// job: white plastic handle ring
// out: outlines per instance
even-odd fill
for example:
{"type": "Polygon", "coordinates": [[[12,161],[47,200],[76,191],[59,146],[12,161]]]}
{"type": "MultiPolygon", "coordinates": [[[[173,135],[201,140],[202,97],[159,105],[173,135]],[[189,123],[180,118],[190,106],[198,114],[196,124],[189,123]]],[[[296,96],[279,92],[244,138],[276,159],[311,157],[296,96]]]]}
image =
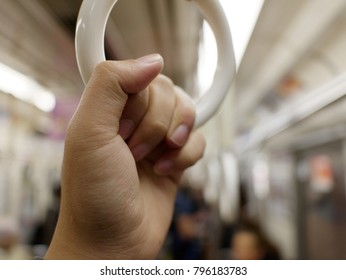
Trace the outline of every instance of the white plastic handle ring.
{"type": "MultiPolygon", "coordinates": [[[[216,113],[227,93],[235,76],[236,68],[231,34],[227,20],[223,10],[218,0],[192,0],[197,3],[201,11],[214,33],[216,39],[218,52],[218,62],[213,84],[210,88],[196,103],[196,118],[195,127],[201,126],[216,113]]],[[[79,13],[76,30],[76,51],[78,66],[85,85],[89,79],[94,69],[97,64],[105,60],[104,47],[104,40],[106,25],[111,11],[117,0],[84,0],[79,13]]]]}

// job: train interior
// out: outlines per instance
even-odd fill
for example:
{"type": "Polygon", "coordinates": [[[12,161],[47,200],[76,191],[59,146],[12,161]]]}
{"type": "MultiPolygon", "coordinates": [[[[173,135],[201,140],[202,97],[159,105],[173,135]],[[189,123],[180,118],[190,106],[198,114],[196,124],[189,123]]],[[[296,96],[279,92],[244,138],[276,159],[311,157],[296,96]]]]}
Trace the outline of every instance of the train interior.
{"type": "MultiPolygon", "coordinates": [[[[233,84],[218,113],[200,129],[207,139],[207,148],[203,159],[185,172],[176,204],[177,212],[159,258],[166,259],[236,259],[240,227],[246,225],[257,229],[273,250],[269,259],[346,259],[346,140],[346,32],[346,0],[254,0],[250,1],[220,0],[228,19],[233,38],[237,69],[233,84]]],[[[49,244],[58,214],[60,177],[66,128],[79,102],[84,86],[77,67],[74,40],[77,16],[82,0],[2,0],[0,12],[0,250],[0,259],[31,259],[35,256],[43,256],[49,244]]],[[[152,53],[161,53],[165,63],[163,73],[196,99],[210,86],[216,68],[217,52],[213,35],[193,1],[177,0],[119,0],[110,16],[105,37],[105,53],[108,60],[122,60],[135,58],[152,53]]]]}

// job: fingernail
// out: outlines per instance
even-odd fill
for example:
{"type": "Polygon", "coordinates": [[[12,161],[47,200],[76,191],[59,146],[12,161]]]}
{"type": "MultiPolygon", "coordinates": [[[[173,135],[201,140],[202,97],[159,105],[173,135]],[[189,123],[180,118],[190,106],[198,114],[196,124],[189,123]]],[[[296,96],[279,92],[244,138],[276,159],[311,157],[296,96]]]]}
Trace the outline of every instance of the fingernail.
{"type": "Polygon", "coordinates": [[[119,135],[125,140],[126,140],[130,137],[134,130],[134,125],[133,121],[126,119],[124,119],[120,121],[119,128],[119,135]]]}
{"type": "Polygon", "coordinates": [[[168,160],[164,160],[159,162],[155,165],[155,172],[160,175],[164,175],[172,171],[173,165],[174,164],[170,161],[168,160]]]}
{"type": "Polygon", "coordinates": [[[162,59],[161,55],[157,54],[153,54],[145,56],[144,56],[140,58],[139,58],[135,61],[146,64],[151,64],[156,63],[160,61],[162,61],[162,59]]]}
{"type": "Polygon", "coordinates": [[[137,146],[135,146],[132,150],[131,148],[132,154],[133,156],[136,161],[138,161],[142,159],[150,152],[150,148],[149,145],[145,144],[141,144],[137,146]]]}
{"type": "Polygon", "coordinates": [[[175,144],[180,147],[184,145],[186,143],[189,133],[190,130],[188,126],[184,124],[183,124],[179,126],[178,127],[174,132],[171,138],[171,141],[175,144]]]}

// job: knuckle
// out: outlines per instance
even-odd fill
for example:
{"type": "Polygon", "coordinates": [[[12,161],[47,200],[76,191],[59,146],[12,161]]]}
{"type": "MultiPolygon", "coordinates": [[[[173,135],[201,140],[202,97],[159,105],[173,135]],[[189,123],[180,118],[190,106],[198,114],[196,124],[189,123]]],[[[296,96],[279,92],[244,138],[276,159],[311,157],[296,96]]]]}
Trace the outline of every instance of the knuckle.
{"type": "Polygon", "coordinates": [[[186,98],[190,99],[190,96],[180,87],[176,85],[174,85],[174,89],[177,94],[181,96],[181,98],[186,98]]]}
{"type": "Polygon", "coordinates": [[[187,106],[184,106],[181,110],[182,119],[189,123],[193,124],[196,118],[196,114],[195,109],[187,106]]]}
{"type": "Polygon", "coordinates": [[[174,86],[174,84],[172,80],[168,77],[164,75],[161,74],[155,79],[157,83],[163,86],[168,86],[173,88],[174,86]]]}
{"type": "Polygon", "coordinates": [[[163,140],[167,132],[167,126],[164,122],[159,120],[154,120],[156,121],[146,122],[145,124],[141,124],[140,130],[136,136],[136,141],[134,142],[144,142],[150,144],[151,146],[155,146],[163,140]]]}
{"type": "Polygon", "coordinates": [[[203,158],[206,147],[206,140],[204,136],[205,135],[203,135],[199,133],[197,134],[199,146],[199,156],[198,160],[202,158],[203,158]]]}
{"type": "Polygon", "coordinates": [[[188,146],[185,146],[182,151],[181,157],[179,161],[179,163],[180,167],[185,169],[192,166],[198,162],[204,155],[204,153],[206,142],[204,137],[202,134],[194,132],[193,136],[192,134],[193,139],[188,146]]]}
{"type": "Polygon", "coordinates": [[[164,135],[167,133],[168,128],[168,124],[161,120],[157,119],[151,123],[151,127],[150,131],[149,129],[147,130],[151,132],[151,135],[153,131],[155,134],[164,135]]]}
{"type": "Polygon", "coordinates": [[[97,87],[104,90],[106,92],[112,92],[116,89],[119,90],[119,82],[118,84],[119,76],[118,71],[117,64],[112,61],[105,61],[98,63],[95,68],[91,78],[91,84],[93,87],[97,87]]]}
{"type": "Polygon", "coordinates": [[[183,120],[189,122],[193,123],[196,117],[196,111],[195,106],[192,100],[188,95],[188,94],[184,92],[181,88],[177,87],[175,87],[176,97],[178,101],[177,102],[178,109],[183,120]]]}
{"type": "Polygon", "coordinates": [[[191,152],[187,153],[186,152],[185,159],[185,163],[186,167],[189,167],[195,164],[195,162],[199,159],[196,159],[195,155],[191,152]]]}
{"type": "Polygon", "coordinates": [[[196,132],[196,136],[198,141],[198,143],[200,143],[201,150],[203,150],[204,151],[206,147],[206,140],[203,134],[202,134],[198,132],[196,132]]]}
{"type": "Polygon", "coordinates": [[[194,138],[195,136],[194,151],[194,163],[203,158],[205,149],[206,147],[206,141],[204,135],[198,132],[193,132],[195,133],[194,138]]]}
{"type": "Polygon", "coordinates": [[[107,61],[103,61],[99,63],[96,66],[94,71],[95,75],[101,75],[99,76],[108,75],[113,71],[114,67],[114,64],[111,62],[107,61]]]}

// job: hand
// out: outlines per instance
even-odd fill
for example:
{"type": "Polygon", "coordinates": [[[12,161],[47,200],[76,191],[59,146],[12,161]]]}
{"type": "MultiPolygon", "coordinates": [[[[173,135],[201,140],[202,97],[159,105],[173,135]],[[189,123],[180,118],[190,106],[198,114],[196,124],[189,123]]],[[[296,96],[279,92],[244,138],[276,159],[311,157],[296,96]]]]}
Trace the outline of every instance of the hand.
{"type": "Polygon", "coordinates": [[[184,169],[192,165],[202,156],[205,146],[204,138],[192,129],[195,118],[195,111],[191,99],[167,78],[159,74],[164,64],[160,55],[151,55],[140,59],[120,62],[104,62],[98,65],[86,88],[79,106],[68,128],[65,146],[62,175],[62,196],[60,216],[52,243],[46,255],[46,259],[152,259],[156,257],[165,238],[171,220],[178,183],[184,169]]]}

